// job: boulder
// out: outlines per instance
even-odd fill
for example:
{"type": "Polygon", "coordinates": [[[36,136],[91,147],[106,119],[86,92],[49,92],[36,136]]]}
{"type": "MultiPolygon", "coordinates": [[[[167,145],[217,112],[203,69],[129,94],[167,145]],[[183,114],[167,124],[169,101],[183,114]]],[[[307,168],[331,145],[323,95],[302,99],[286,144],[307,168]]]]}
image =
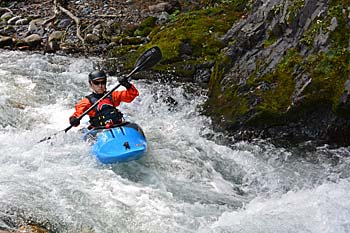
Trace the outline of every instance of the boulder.
{"type": "Polygon", "coordinates": [[[60,49],[60,43],[64,35],[64,32],[62,31],[55,31],[51,33],[48,38],[47,43],[48,49],[47,47],[47,52],[54,52],[60,49]]]}
{"type": "Polygon", "coordinates": [[[34,48],[40,45],[41,45],[42,39],[40,35],[36,34],[31,34],[33,35],[30,35],[26,37],[22,40],[17,43],[17,47],[28,46],[30,47],[28,48],[34,48]]]}
{"type": "Polygon", "coordinates": [[[41,27],[44,22],[44,20],[40,18],[36,19],[35,19],[30,22],[28,28],[28,33],[35,33],[39,31],[40,31],[41,27]]]}
{"type": "Polygon", "coordinates": [[[26,18],[22,18],[18,19],[15,23],[15,25],[25,25],[29,23],[29,20],[26,18]]]}
{"type": "Polygon", "coordinates": [[[8,46],[12,46],[13,44],[13,39],[12,37],[4,36],[0,36],[0,48],[2,48],[8,46]]]}
{"type": "Polygon", "coordinates": [[[20,17],[22,16],[15,16],[11,18],[7,21],[7,24],[12,25],[14,25],[16,22],[17,21],[22,18],[20,17]]]}
{"type": "Polygon", "coordinates": [[[63,36],[64,36],[64,32],[62,31],[55,31],[53,32],[49,35],[48,42],[54,41],[58,41],[62,40],[63,36]]]}
{"type": "Polygon", "coordinates": [[[7,12],[3,14],[2,15],[0,18],[3,20],[7,20],[6,21],[13,17],[13,14],[9,12],[7,12]]]}

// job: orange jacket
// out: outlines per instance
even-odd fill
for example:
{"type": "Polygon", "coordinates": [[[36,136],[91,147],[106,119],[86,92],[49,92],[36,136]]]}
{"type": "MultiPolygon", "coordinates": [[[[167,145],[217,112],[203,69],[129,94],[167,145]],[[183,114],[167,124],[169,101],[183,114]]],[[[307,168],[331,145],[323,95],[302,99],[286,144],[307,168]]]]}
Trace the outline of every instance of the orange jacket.
{"type": "MultiPolygon", "coordinates": [[[[130,89],[126,90],[118,91],[113,91],[111,95],[112,95],[112,100],[114,108],[115,107],[119,106],[121,102],[125,102],[129,103],[133,101],[139,94],[139,93],[135,86],[133,84],[130,89]]],[[[88,98],[84,97],[83,99],[76,104],[75,109],[76,110],[70,118],[73,117],[77,117],[77,118],[83,114],[87,109],[91,107],[91,104],[88,98]]],[[[88,114],[90,118],[94,117],[96,113],[94,109],[92,109],[88,114]]]]}

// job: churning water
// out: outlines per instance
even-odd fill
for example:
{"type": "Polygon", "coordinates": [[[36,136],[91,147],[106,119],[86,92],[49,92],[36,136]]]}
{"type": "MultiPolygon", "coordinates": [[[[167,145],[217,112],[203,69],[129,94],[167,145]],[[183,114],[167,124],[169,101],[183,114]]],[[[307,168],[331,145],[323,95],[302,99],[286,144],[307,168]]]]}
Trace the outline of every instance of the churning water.
{"type": "MultiPolygon", "coordinates": [[[[266,142],[243,142],[227,145],[219,142],[220,134],[210,131],[210,120],[199,114],[200,105],[205,101],[205,92],[188,84],[167,84],[147,81],[147,72],[144,80],[133,81],[141,95],[130,104],[122,104],[119,109],[143,128],[148,139],[149,149],[147,156],[138,161],[110,166],[100,164],[90,153],[88,145],[80,139],[80,134],[77,128],[58,134],[49,141],[37,143],[42,139],[66,128],[75,103],[90,92],[87,82],[87,74],[92,70],[94,59],[81,59],[52,55],[29,54],[20,52],[0,51],[0,230],[13,230],[26,223],[38,224],[54,232],[242,232],[250,233],[259,232],[293,232],[297,233],[306,232],[350,232],[350,169],[349,148],[332,149],[326,146],[320,147],[315,151],[280,149],[266,142]]],[[[109,77],[109,88],[117,84],[117,77],[109,77]]]]}

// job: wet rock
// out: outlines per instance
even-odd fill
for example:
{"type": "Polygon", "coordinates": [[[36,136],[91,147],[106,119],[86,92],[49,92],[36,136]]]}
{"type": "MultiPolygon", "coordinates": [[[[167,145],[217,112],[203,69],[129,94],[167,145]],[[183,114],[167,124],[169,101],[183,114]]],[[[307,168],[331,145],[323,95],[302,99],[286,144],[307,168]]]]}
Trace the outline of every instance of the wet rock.
{"type": "Polygon", "coordinates": [[[175,111],[177,106],[178,106],[178,102],[172,97],[171,96],[167,96],[164,98],[164,102],[168,105],[168,110],[171,111],[175,111]]]}
{"type": "Polygon", "coordinates": [[[31,34],[33,35],[30,35],[26,37],[17,44],[18,47],[27,46],[31,47],[29,48],[34,48],[40,45],[41,45],[42,39],[40,35],[36,34],[31,34]]]}
{"type": "Polygon", "coordinates": [[[345,83],[344,87],[344,91],[340,99],[340,103],[343,104],[349,104],[350,102],[350,80],[348,79],[345,83]]]}
{"type": "Polygon", "coordinates": [[[66,28],[73,22],[69,19],[62,19],[62,21],[61,19],[57,25],[58,28],[61,29],[66,28]]]}
{"type": "MultiPolygon", "coordinates": [[[[338,114],[345,117],[349,117],[350,115],[350,80],[348,79],[345,83],[343,92],[340,97],[338,107],[338,111],[337,109],[338,114]]],[[[350,126],[350,123],[349,124],[350,126]]],[[[350,139],[349,140],[350,142],[350,139]]]]}
{"type": "Polygon", "coordinates": [[[308,0],[297,6],[290,1],[276,0],[272,1],[255,1],[252,13],[236,22],[230,30],[222,37],[222,41],[226,44],[225,53],[228,57],[217,68],[228,71],[211,77],[215,81],[211,83],[208,111],[218,126],[231,132],[245,132],[243,139],[258,137],[278,139],[282,138],[292,141],[314,140],[321,143],[330,142],[344,144],[349,143],[349,128],[350,106],[349,102],[350,94],[350,80],[342,87],[343,80],[347,78],[347,74],[343,70],[345,66],[341,53],[334,53],[335,60],[339,59],[339,64],[326,61],[328,68],[318,67],[324,72],[329,72],[329,76],[322,80],[322,85],[318,84],[318,72],[305,65],[313,56],[323,58],[318,54],[329,54],[331,47],[340,49],[341,43],[333,41],[335,37],[339,32],[341,16],[329,17],[328,10],[331,4],[327,1],[308,0]],[[336,96],[331,94],[334,85],[334,90],[344,91],[336,96]],[[283,105],[279,105],[280,98],[285,100],[283,105]],[[289,83],[278,81],[282,79],[290,81],[289,83]],[[332,87],[327,90],[327,85],[332,87]],[[327,23],[326,27],[321,26],[327,23]],[[285,74],[288,78],[284,79],[285,74]]]}
{"type": "Polygon", "coordinates": [[[99,42],[100,41],[100,37],[99,36],[95,34],[90,33],[86,35],[85,39],[87,43],[91,43],[94,44],[99,42]]]}
{"type": "Polygon", "coordinates": [[[329,26],[329,30],[332,31],[334,31],[338,26],[338,22],[336,17],[333,17],[331,21],[331,25],[329,26]]]}
{"type": "Polygon", "coordinates": [[[192,55],[193,51],[192,53],[192,48],[189,43],[185,42],[183,42],[180,47],[180,51],[179,51],[181,55],[190,55],[188,56],[192,55]]]}
{"type": "Polygon", "coordinates": [[[170,15],[166,12],[164,11],[160,13],[157,17],[157,22],[159,25],[163,25],[167,23],[167,21],[168,23],[170,19],[170,15]]]}
{"type": "Polygon", "coordinates": [[[55,41],[53,40],[58,41],[59,41],[63,38],[64,34],[64,32],[62,31],[55,31],[53,32],[49,35],[48,42],[55,41]]]}
{"type": "Polygon", "coordinates": [[[10,36],[16,33],[16,28],[15,30],[14,26],[10,25],[7,25],[1,32],[1,34],[5,35],[10,36]]]}
{"type": "Polygon", "coordinates": [[[15,23],[15,25],[25,25],[29,23],[29,20],[26,18],[22,18],[18,19],[15,23]]]}
{"type": "Polygon", "coordinates": [[[16,21],[17,21],[22,18],[21,17],[21,16],[17,16],[10,18],[7,22],[7,24],[12,25],[14,25],[16,21]]]}
{"type": "Polygon", "coordinates": [[[172,9],[172,8],[171,4],[164,2],[160,2],[162,3],[159,3],[155,5],[151,5],[148,7],[150,11],[155,13],[158,12],[166,11],[172,9]]]}
{"type": "Polygon", "coordinates": [[[6,21],[13,17],[13,14],[9,12],[4,13],[1,17],[1,19],[6,21]]]}
{"type": "Polygon", "coordinates": [[[211,73],[209,69],[199,69],[194,76],[194,80],[196,83],[205,84],[209,83],[210,79],[211,73]]]}
{"type": "Polygon", "coordinates": [[[53,31],[49,36],[48,41],[47,39],[48,44],[48,48],[47,52],[53,52],[59,50],[59,45],[64,35],[64,32],[62,31],[53,31]]]}
{"type": "Polygon", "coordinates": [[[0,48],[2,48],[8,46],[12,46],[13,44],[13,39],[12,37],[4,36],[0,36],[0,48]]]}
{"type": "Polygon", "coordinates": [[[40,18],[36,19],[35,19],[30,22],[28,28],[28,32],[30,33],[34,33],[38,32],[42,29],[42,25],[44,22],[44,20],[40,18]]]}

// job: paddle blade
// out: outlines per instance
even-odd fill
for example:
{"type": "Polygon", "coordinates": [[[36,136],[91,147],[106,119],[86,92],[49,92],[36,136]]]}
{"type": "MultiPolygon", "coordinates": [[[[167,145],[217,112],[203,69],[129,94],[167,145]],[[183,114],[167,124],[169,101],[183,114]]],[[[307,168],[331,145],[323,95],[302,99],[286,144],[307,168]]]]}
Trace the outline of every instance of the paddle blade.
{"type": "Polygon", "coordinates": [[[138,59],[135,64],[135,70],[139,71],[147,69],[153,66],[158,63],[161,59],[162,58],[162,54],[160,48],[156,46],[149,49],[141,55],[138,59]]]}

